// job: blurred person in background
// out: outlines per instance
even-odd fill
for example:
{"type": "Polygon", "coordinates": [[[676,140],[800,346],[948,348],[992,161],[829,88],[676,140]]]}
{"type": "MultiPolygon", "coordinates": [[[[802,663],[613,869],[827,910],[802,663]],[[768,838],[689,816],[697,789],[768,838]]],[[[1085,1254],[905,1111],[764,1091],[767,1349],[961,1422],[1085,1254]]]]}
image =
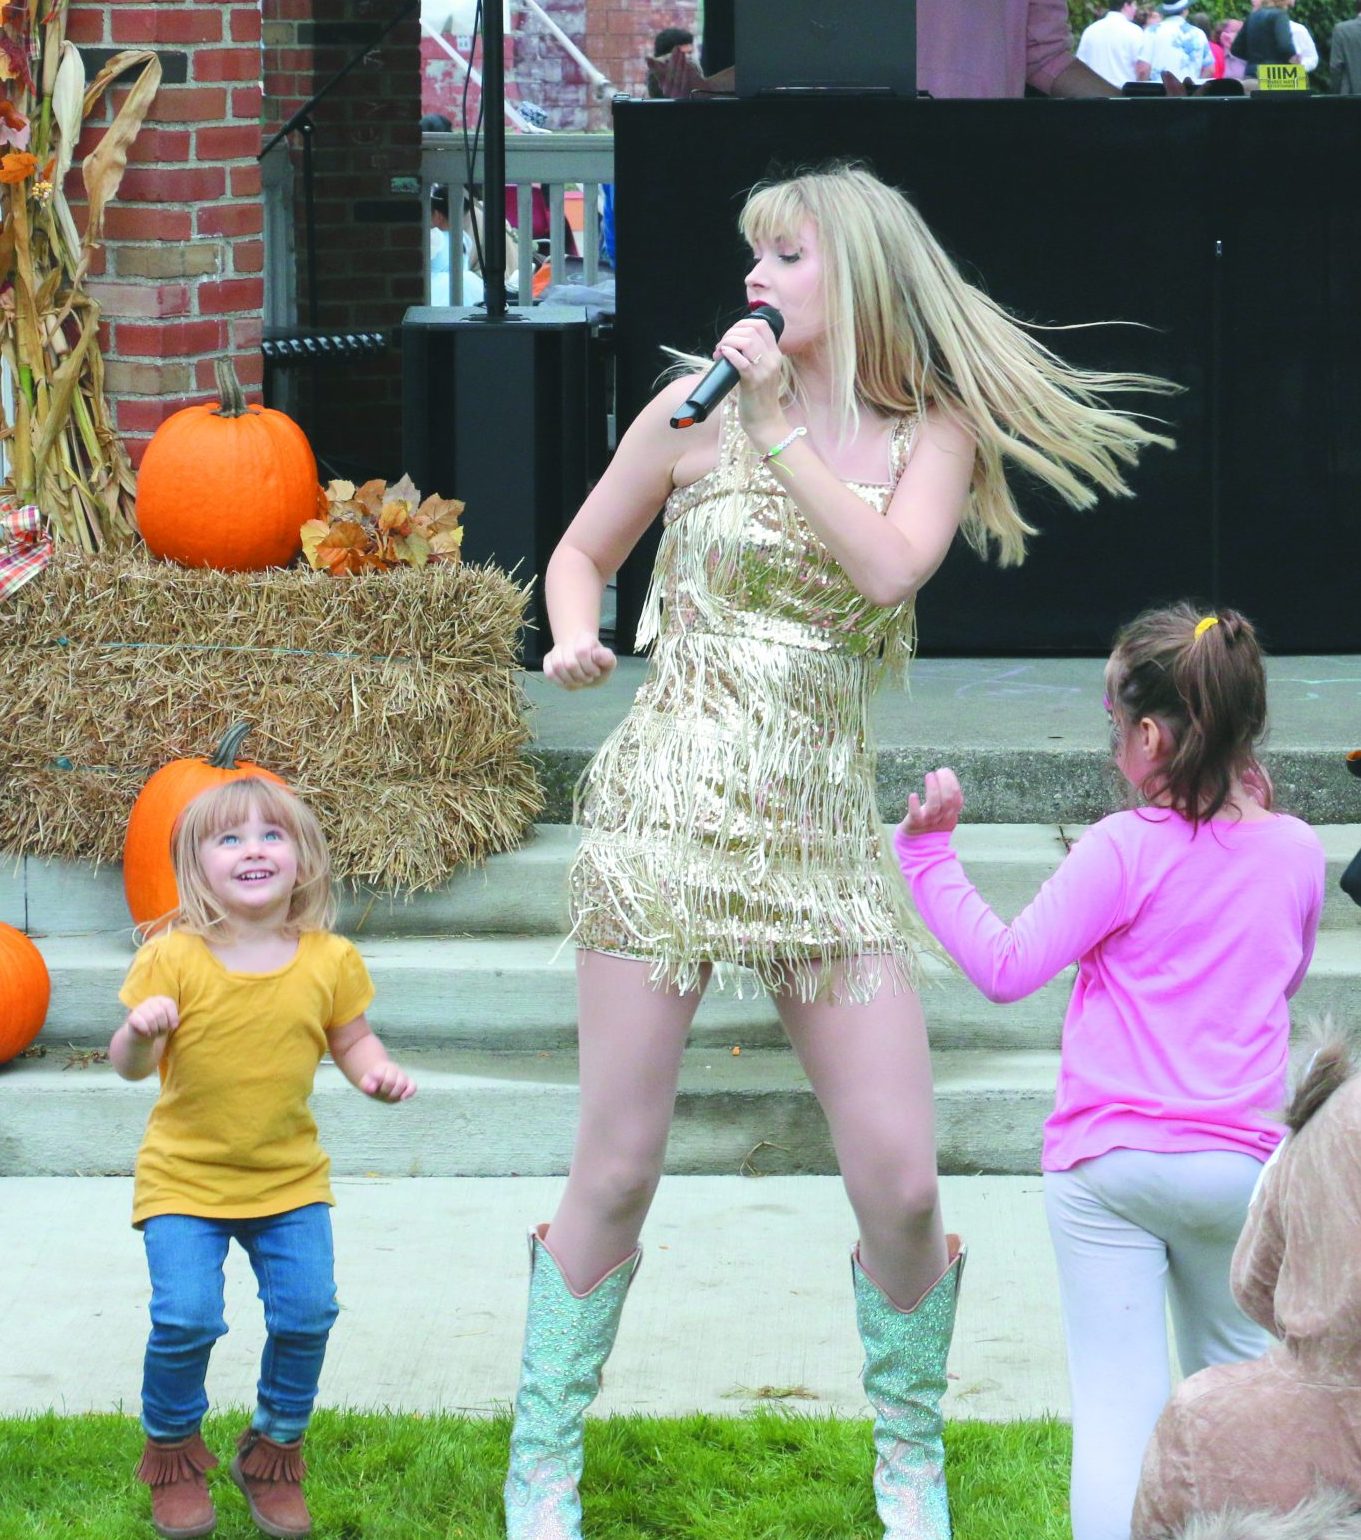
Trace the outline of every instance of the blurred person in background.
{"type": "Polygon", "coordinates": [[[1196,81],[1211,78],[1215,66],[1207,36],[1185,17],[1191,0],[1165,0],[1158,8],[1161,19],[1156,29],[1146,30],[1142,37],[1136,69],[1138,79],[1158,81],[1165,71],[1179,81],[1196,81]]]}
{"type": "Polygon", "coordinates": [[[1204,33],[1208,40],[1214,63],[1211,79],[1220,79],[1224,77],[1225,63],[1224,49],[1219,40],[1219,31],[1222,25],[1214,22],[1207,12],[1198,12],[1189,17],[1190,23],[1204,33]]]}
{"type": "Polygon", "coordinates": [[[958,0],[917,0],[917,76],[919,88],[938,98],[1012,98],[1024,96],[1027,87],[1050,97],[1107,97],[1119,94],[1120,89],[1073,55],[1065,0],[971,0],[966,6],[958,0]]]}
{"type": "Polygon", "coordinates": [[[1361,0],[1357,0],[1357,14],[1355,18],[1338,24],[1333,30],[1330,48],[1330,69],[1334,94],[1361,95],[1361,0]]]}
{"type": "Polygon", "coordinates": [[[1212,32],[1212,41],[1218,42],[1223,52],[1224,58],[1223,78],[1242,80],[1245,74],[1245,62],[1233,54],[1232,45],[1243,25],[1242,20],[1237,18],[1227,18],[1215,23],[1212,32]]]}
{"type": "Polygon", "coordinates": [[[1118,89],[1137,77],[1135,66],[1143,34],[1135,22],[1136,8],[1133,0],[1126,0],[1125,4],[1112,4],[1104,15],[1089,25],[1082,34],[1076,53],[1077,59],[1118,89]]]}
{"type": "Polygon", "coordinates": [[[653,52],[646,60],[648,96],[654,99],[686,99],[703,80],[703,75],[693,57],[694,34],[686,28],[668,27],[656,33],[653,52]]]}
{"type": "MultiPolygon", "coordinates": [[[[1312,36],[1306,26],[1288,15],[1288,20],[1295,52],[1300,63],[1307,73],[1312,74],[1319,66],[1319,53],[1312,36]]],[[[1277,0],[1286,8],[1287,14],[1294,4],[1294,0],[1277,0]]]]}
{"type": "Polygon", "coordinates": [[[1287,10],[1281,4],[1265,4],[1260,0],[1253,0],[1252,12],[1243,23],[1232,43],[1231,54],[1245,62],[1245,78],[1256,79],[1258,66],[1263,63],[1299,63],[1287,10]]]}

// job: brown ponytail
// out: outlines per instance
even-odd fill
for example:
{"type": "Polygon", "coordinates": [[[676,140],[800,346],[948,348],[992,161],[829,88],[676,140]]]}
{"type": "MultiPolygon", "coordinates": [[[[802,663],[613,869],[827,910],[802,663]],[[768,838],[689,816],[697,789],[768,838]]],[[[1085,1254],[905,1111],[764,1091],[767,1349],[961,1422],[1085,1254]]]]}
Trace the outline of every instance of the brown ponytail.
{"type": "Polygon", "coordinates": [[[1108,690],[1113,712],[1122,731],[1148,716],[1165,726],[1174,744],[1166,760],[1140,788],[1146,798],[1165,800],[1196,827],[1214,818],[1229,800],[1234,782],[1257,765],[1257,749],[1266,727],[1266,689],[1261,650],[1252,624],[1237,611],[1204,609],[1183,602],[1144,612],[1118,634],[1108,668],[1108,690]]]}

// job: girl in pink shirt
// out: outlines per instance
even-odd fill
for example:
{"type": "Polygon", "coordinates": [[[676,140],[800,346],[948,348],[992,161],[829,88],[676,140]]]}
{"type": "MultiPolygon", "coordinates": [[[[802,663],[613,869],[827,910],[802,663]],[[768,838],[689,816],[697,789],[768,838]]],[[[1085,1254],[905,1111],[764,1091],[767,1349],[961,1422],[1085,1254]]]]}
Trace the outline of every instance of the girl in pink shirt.
{"type": "Polygon", "coordinates": [[[1143,1450],[1170,1389],[1164,1312],[1169,1298],[1183,1372],[1259,1356],[1267,1337],[1238,1310],[1229,1290],[1229,1262],[1260,1167],[1282,1136],[1274,1113],[1284,1105],[1289,1031],[1288,1002],[1308,970],[1322,904],[1324,856],[1308,826],[1271,809],[1271,787],[1255,756],[1265,725],[1265,677],[1254,629],[1234,610],[1205,615],[1182,603],[1144,614],[1120,633],[1105,672],[1116,764],[1146,805],[1106,818],[1088,830],[1025,911],[1007,927],[970,885],[949,843],[964,803],[958,781],[948,768],[926,776],[924,798],[912,795],[894,847],[922,917],[971,980],[993,1001],[1022,999],[1076,961],[1077,978],[1065,1019],[1055,1108],[1045,1125],[1043,1159],[1046,1209],[1057,1256],[1070,1377],[1074,1440],[1071,1505],[1074,1540],[1127,1540],[1143,1450]]]}

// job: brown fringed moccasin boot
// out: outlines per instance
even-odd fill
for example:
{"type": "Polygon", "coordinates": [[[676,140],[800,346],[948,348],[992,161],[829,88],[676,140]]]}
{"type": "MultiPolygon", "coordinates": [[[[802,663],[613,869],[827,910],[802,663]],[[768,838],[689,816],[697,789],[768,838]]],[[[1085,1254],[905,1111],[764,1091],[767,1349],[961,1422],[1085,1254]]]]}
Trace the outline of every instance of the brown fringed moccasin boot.
{"type": "Polygon", "coordinates": [[[306,1536],[311,1533],[311,1518],[300,1487],[307,1470],[301,1454],[302,1438],[287,1444],[281,1444],[249,1427],[238,1440],[238,1452],[230,1467],[230,1477],[246,1496],[252,1520],[267,1535],[283,1540],[306,1536]]]}
{"type": "Polygon", "coordinates": [[[205,1472],[217,1466],[220,1461],[207,1449],[199,1432],[173,1442],[161,1442],[148,1437],[135,1476],[151,1488],[153,1529],[165,1540],[188,1540],[210,1534],[215,1528],[216,1512],[208,1492],[205,1472]]]}

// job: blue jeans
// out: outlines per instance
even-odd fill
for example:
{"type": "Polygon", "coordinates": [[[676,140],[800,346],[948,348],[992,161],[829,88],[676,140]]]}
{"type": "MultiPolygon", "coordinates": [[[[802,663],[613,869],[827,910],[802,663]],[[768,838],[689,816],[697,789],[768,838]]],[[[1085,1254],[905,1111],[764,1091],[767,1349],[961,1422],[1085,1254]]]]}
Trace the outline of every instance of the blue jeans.
{"type": "Polygon", "coordinates": [[[317,1203],[265,1218],[222,1220],[175,1214],[152,1217],[144,1223],[143,1232],[152,1287],[151,1328],[144,1364],[141,1423],[150,1438],[170,1442],[196,1432],[207,1409],[206,1373],[213,1344],[225,1333],[223,1268],[230,1241],[235,1238],[248,1255],[259,1286],[267,1331],[252,1427],[280,1443],[292,1442],[306,1430],[315,1399],[329,1332],[337,1316],[329,1205],[317,1203]]]}

